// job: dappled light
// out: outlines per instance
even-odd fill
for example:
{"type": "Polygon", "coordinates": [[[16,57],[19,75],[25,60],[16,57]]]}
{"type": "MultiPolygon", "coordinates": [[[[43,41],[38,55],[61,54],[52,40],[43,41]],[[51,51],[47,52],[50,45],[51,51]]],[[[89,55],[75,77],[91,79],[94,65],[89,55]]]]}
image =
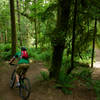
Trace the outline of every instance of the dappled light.
{"type": "Polygon", "coordinates": [[[96,55],[95,56],[94,68],[100,68],[100,49],[98,48],[96,48],[95,51],[96,55]]]}
{"type": "Polygon", "coordinates": [[[48,71],[46,68],[41,68],[41,71],[49,72],[48,71]]]}
{"type": "Polygon", "coordinates": [[[100,61],[96,61],[94,64],[94,68],[100,68],[100,61]]]}
{"type": "Polygon", "coordinates": [[[28,61],[31,63],[34,61],[31,59],[28,61]]]}

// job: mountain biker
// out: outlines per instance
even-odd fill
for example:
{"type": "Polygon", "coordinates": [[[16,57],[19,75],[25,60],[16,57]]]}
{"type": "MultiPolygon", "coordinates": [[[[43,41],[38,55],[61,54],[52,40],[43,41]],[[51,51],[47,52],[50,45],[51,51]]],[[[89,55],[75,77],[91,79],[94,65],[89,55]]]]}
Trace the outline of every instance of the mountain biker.
{"type": "Polygon", "coordinates": [[[20,86],[19,79],[19,75],[22,74],[25,76],[25,72],[26,74],[28,67],[29,69],[29,59],[27,51],[25,47],[21,47],[21,51],[16,53],[11,59],[9,62],[10,65],[17,57],[18,61],[18,66],[16,68],[16,86],[19,87],[20,86]]]}

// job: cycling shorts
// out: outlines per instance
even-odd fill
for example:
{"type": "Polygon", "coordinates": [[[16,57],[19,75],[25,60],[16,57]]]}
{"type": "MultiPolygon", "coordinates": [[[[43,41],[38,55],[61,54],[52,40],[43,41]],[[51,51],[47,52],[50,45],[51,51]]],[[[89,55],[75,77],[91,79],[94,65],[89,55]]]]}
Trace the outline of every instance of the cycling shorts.
{"type": "Polygon", "coordinates": [[[19,64],[16,69],[16,73],[19,75],[24,74],[26,73],[29,67],[29,64],[24,64],[26,63],[22,64],[19,64]]]}

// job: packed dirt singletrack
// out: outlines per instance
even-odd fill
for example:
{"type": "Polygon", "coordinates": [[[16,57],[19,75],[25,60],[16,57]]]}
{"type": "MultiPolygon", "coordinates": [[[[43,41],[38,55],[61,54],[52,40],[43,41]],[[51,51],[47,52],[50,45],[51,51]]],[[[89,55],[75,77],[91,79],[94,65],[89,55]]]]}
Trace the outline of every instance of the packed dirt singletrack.
{"type": "MultiPolygon", "coordinates": [[[[8,62],[4,61],[5,62],[1,62],[0,65],[0,100],[22,100],[19,96],[19,95],[18,92],[19,94],[18,88],[11,89],[9,86],[9,84],[10,76],[14,68],[14,67],[9,65],[8,62]]],[[[43,64],[39,62],[37,63],[36,61],[34,64],[33,62],[30,66],[30,68],[28,72],[27,71],[27,75],[31,82],[31,84],[36,83],[34,82],[38,80],[38,78],[37,78],[40,73],[40,70],[44,69],[43,68],[43,64]]]]}
{"type": "MultiPolygon", "coordinates": [[[[76,83],[75,82],[76,86],[73,90],[72,88],[72,94],[70,95],[65,94],[60,91],[62,90],[56,89],[52,86],[54,85],[52,81],[47,82],[47,81],[44,82],[39,80],[40,76],[40,71],[47,71],[47,69],[45,68],[43,63],[38,61],[35,61],[30,64],[30,67],[27,73],[27,77],[30,79],[31,85],[31,94],[28,100],[96,100],[96,95],[93,90],[89,90],[88,88],[83,85],[82,85],[77,82],[76,83]]],[[[23,100],[19,97],[18,90],[17,88],[11,89],[10,90],[9,83],[10,76],[13,70],[13,66],[12,68],[6,61],[2,61],[1,63],[0,61],[0,100],[23,100]]],[[[94,68],[93,78],[98,79],[100,79],[100,68],[98,67],[99,68],[94,68]]],[[[98,50],[97,52],[96,61],[100,61],[100,53],[98,50]]],[[[95,66],[97,66],[96,64],[95,66]]]]}

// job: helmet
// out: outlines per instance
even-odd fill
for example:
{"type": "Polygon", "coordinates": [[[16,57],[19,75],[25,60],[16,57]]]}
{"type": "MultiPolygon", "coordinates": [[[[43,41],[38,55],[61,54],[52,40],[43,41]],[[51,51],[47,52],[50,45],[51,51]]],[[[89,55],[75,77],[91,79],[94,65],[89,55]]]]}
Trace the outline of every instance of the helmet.
{"type": "Polygon", "coordinates": [[[25,47],[21,47],[22,52],[23,51],[26,51],[26,48],[25,47]]]}

